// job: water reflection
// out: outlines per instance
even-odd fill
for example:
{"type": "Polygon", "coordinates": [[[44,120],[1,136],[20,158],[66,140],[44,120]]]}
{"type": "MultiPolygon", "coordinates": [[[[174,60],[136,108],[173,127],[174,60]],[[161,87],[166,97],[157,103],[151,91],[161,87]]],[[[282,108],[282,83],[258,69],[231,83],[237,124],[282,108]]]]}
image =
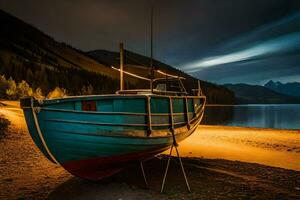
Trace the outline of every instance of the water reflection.
{"type": "Polygon", "coordinates": [[[205,111],[205,113],[203,119],[202,124],[211,125],[225,125],[231,122],[233,118],[234,107],[232,106],[206,106],[205,111]]]}
{"type": "Polygon", "coordinates": [[[210,125],[224,125],[231,126],[254,127],[266,128],[285,129],[300,129],[300,104],[293,104],[287,105],[250,105],[228,106],[207,106],[203,124],[210,125]]]}

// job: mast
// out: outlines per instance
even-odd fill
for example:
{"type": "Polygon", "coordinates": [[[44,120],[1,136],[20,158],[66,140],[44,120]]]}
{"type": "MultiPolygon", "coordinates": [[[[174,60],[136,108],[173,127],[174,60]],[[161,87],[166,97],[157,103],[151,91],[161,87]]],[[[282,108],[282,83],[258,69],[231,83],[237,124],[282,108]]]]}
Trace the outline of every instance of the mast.
{"type": "Polygon", "coordinates": [[[151,47],[150,52],[150,88],[152,93],[153,89],[153,80],[154,76],[153,61],[153,5],[151,8],[151,21],[150,23],[151,27],[151,31],[150,42],[151,46],[150,49],[151,47]]]}
{"type": "Polygon", "coordinates": [[[123,67],[124,63],[124,47],[123,43],[120,43],[120,90],[121,92],[124,88],[123,79],[123,71],[124,65],[123,67]]]}
{"type": "Polygon", "coordinates": [[[201,85],[200,84],[200,80],[198,80],[198,91],[197,95],[200,96],[202,95],[201,85]]]}

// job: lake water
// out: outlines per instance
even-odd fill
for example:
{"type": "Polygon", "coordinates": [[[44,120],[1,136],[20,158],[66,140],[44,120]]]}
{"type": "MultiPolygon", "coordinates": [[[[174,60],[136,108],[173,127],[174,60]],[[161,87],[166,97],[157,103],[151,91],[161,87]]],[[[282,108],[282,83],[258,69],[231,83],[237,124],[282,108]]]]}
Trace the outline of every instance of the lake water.
{"type": "Polygon", "coordinates": [[[219,125],[234,126],[251,127],[267,128],[284,129],[300,129],[300,104],[282,104],[280,105],[276,104],[269,105],[253,104],[251,105],[222,106],[206,106],[205,115],[202,124],[211,125],[219,125]]]}

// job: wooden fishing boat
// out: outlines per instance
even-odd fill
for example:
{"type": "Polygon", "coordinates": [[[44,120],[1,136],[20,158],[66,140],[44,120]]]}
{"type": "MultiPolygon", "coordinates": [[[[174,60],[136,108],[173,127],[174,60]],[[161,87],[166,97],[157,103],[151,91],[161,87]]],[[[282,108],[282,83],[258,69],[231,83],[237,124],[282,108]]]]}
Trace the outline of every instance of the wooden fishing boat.
{"type": "MultiPolygon", "coordinates": [[[[120,90],[114,94],[108,95],[79,96],[45,100],[41,101],[31,98],[22,99],[21,104],[30,134],[36,145],[45,156],[51,161],[59,164],[72,174],[79,177],[92,180],[98,180],[113,175],[132,163],[140,162],[146,183],[146,178],[142,165],[143,161],[170,148],[176,147],[178,158],[177,143],[185,139],[195,131],[203,116],[206,99],[202,94],[199,80],[198,84],[197,95],[188,95],[182,83],[182,77],[166,74],[165,79],[153,77],[154,71],[152,60],[152,19],[151,21],[151,54],[150,67],[152,75],[150,79],[123,71],[124,52],[122,43],[120,47],[120,68],[112,68],[120,71],[120,90]],[[149,81],[150,89],[142,90],[124,90],[123,73],[149,81]]],[[[169,160],[161,190],[162,192],[169,164],[169,160]]],[[[180,160],[184,176],[189,190],[188,183],[180,160]]]]}
{"type": "Polygon", "coordinates": [[[59,164],[72,174],[79,177],[87,179],[96,180],[106,177],[118,172],[129,164],[138,161],[142,161],[162,152],[171,147],[174,141],[180,142],[193,133],[203,117],[205,102],[205,96],[188,96],[178,93],[155,90],[126,90],[110,95],[78,96],[40,101],[30,98],[22,99],[21,102],[28,128],[31,136],[37,146],[46,157],[51,161],[59,164]]]}

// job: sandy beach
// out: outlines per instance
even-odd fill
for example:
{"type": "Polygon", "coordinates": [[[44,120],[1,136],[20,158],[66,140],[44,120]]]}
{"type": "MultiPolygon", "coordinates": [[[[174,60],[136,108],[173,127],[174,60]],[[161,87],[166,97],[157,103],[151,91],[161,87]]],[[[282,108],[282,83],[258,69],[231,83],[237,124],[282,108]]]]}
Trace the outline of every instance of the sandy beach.
{"type": "Polygon", "coordinates": [[[99,182],[91,182],[74,177],[59,166],[53,164],[46,159],[35,146],[27,131],[23,114],[18,106],[18,102],[12,102],[4,101],[0,106],[0,115],[10,121],[10,125],[0,133],[0,199],[124,199],[251,199],[300,199],[300,131],[292,130],[280,130],[249,128],[216,126],[200,126],[193,136],[182,142],[179,147],[192,191],[188,192],[176,158],[172,158],[170,169],[166,182],[164,194],[160,194],[160,187],[167,159],[163,154],[144,163],[145,169],[149,184],[149,189],[145,188],[142,175],[138,166],[133,166],[112,177],[99,182]]]}
{"type": "Polygon", "coordinates": [[[207,126],[203,125],[199,126],[198,130],[195,134],[188,138],[180,144],[180,151],[183,156],[194,157],[217,158],[232,160],[236,160],[253,163],[258,163],[281,168],[296,170],[300,171],[300,130],[278,130],[272,129],[250,128],[215,126],[207,126]]]}

